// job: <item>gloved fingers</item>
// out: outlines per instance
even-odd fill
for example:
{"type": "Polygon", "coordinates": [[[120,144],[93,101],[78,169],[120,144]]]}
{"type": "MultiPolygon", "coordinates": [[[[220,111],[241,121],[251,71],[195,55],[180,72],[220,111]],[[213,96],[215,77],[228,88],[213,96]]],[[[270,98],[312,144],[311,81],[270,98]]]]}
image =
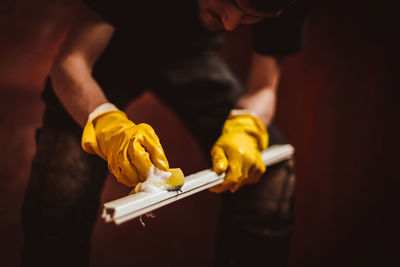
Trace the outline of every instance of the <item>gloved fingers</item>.
{"type": "Polygon", "coordinates": [[[261,158],[261,154],[251,165],[248,171],[247,178],[242,181],[236,188],[234,188],[235,191],[244,186],[249,184],[253,184],[258,182],[265,171],[265,166],[261,158]]]}
{"type": "Polygon", "coordinates": [[[237,183],[241,180],[243,175],[244,175],[243,170],[244,172],[243,165],[243,160],[241,156],[235,154],[230,156],[229,159],[229,166],[227,174],[225,180],[235,183],[237,183]]]}
{"type": "Polygon", "coordinates": [[[231,187],[230,191],[233,193],[235,192],[242,187],[247,184],[248,184],[249,176],[248,171],[245,172],[244,171],[241,177],[240,177],[238,182],[231,187]]]}
{"type": "Polygon", "coordinates": [[[261,155],[259,155],[259,156],[255,162],[252,166],[249,171],[249,178],[247,182],[249,184],[258,182],[262,175],[265,173],[266,169],[265,165],[262,160],[261,155]]]}
{"type": "Polygon", "coordinates": [[[142,144],[148,153],[149,153],[151,162],[158,168],[164,171],[168,171],[169,169],[169,164],[159,139],[152,127],[150,125],[144,124],[145,130],[146,128],[144,137],[142,141],[142,144]]]}
{"type": "Polygon", "coordinates": [[[231,156],[232,160],[229,161],[229,167],[227,168],[226,175],[223,182],[221,184],[211,188],[210,189],[211,192],[220,193],[224,192],[231,189],[231,188],[235,186],[239,180],[240,176],[242,175],[240,159],[239,157],[231,156]]]}
{"type": "Polygon", "coordinates": [[[233,184],[231,188],[230,189],[231,192],[233,193],[237,191],[239,189],[246,184],[247,184],[248,177],[247,174],[241,176],[237,183],[233,184]]]}
{"type": "Polygon", "coordinates": [[[151,160],[156,167],[164,171],[169,171],[169,163],[164,152],[164,151],[161,146],[153,147],[149,150],[151,160]]]}
{"type": "Polygon", "coordinates": [[[243,173],[239,181],[235,186],[231,188],[231,192],[235,192],[236,191],[245,185],[258,182],[262,175],[265,171],[265,166],[263,162],[260,154],[259,154],[254,157],[244,157],[243,169],[243,173]]]}
{"type": "Polygon", "coordinates": [[[232,184],[226,185],[221,184],[216,186],[215,186],[209,189],[212,192],[216,193],[220,193],[224,192],[228,190],[232,187],[232,184]]]}
{"type": "Polygon", "coordinates": [[[260,169],[254,166],[253,166],[250,171],[248,177],[245,179],[233,189],[236,191],[246,185],[251,184],[257,183],[262,176],[264,172],[260,169]]]}
{"type": "Polygon", "coordinates": [[[232,155],[232,160],[229,161],[229,166],[226,177],[223,183],[223,184],[228,185],[230,185],[229,188],[231,192],[235,192],[235,187],[245,178],[244,175],[245,175],[243,167],[243,161],[241,157],[233,156],[232,155]]]}
{"type": "Polygon", "coordinates": [[[214,145],[211,151],[212,162],[213,166],[213,171],[219,174],[226,171],[228,167],[228,160],[225,154],[225,151],[220,146],[216,145],[214,145]]]}
{"type": "Polygon", "coordinates": [[[131,141],[128,147],[129,147],[128,152],[128,157],[129,155],[131,165],[135,166],[141,179],[141,180],[145,180],[152,165],[149,154],[142,145],[142,136],[138,136],[132,140],[131,141]]]}
{"type": "Polygon", "coordinates": [[[246,153],[242,155],[242,159],[241,163],[242,173],[240,177],[239,176],[239,180],[235,185],[235,186],[231,188],[231,192],[235,192],[236,191],[245,185],[251,183],[253,178],[254,178],[254,175],[258,175],[256,170],[263,166],[263,163],[261,159],[260,155],[259,155],[252,153],[246,153]],[[261,161],[261,166],[260,164],[261,161]]]}
{"type": "Polygon", "coordinates": [[[133,165],[131,163],[129,159],[128,158],[128,146],[125,146],[123,150],[119,151],[116,156],[113,156],[109,162],[109,168],[119,182],[124,184],[130,187],[135,186],[139,181],[139,174],[137,168],[133,165]]]}

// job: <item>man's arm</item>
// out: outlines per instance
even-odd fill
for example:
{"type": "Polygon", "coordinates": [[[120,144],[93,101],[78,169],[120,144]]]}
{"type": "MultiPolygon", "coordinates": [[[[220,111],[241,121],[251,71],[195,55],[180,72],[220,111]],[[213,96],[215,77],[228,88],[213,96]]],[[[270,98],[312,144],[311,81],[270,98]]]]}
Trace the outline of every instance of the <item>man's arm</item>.
{"type": "Polygon", "coordinates": [[[61,47],[54,61],[50,74],[55,93],[66,109],[75,120],[83,127],[86,123],[89,115],[95,108],[104,103],[108,102],[102,90],[92,76],[92,67],[109,42],[113,34],[114,30],[113,26],[106,22],[98,15],[83,4],[78,9],[75,20],[65,41],[61,47]]]}
{"type": "Polygon", "coordinates": [[[245,93],[237,102],[236,107],[239,108],[248,110],[259,118],[267,126],[270,124],[275,114],[276,104],[276,94],[281,72],[280,59],[275,57],[261,55],[253,52],[252,56],[247,83],[247,89],[245,93]]]}
{"type": "Polygon", "coordinates": [[[110,41],[114,32],[114,27],[103,19],[97,14],[82,4],[69,33],[56,58],[50,74],[54,90],[57,96],[71,116],[84,128],[82,136],[82,147],[86,152],[98,155],[107,161],[110,170],[119,182],[131,187],[145,181],[155,167],[167,173],[164,178],[162,186],[175,190],[180,188],[184,182],[183,173],[175,171],[173,176],[159,139],[152,127],[143,123],[137,125],[128,119],[127,115],[108,102],[104,93],[92,76],[92,70],[93,66],[110,41]]]}
{"type": "Polygon", "coordinates": [[[280,68],[279,59],[254,53],[252,57],[247,85],[247,91],[237,102],[236,107],[240,109],[245,109],[245,112],[238,112],[235,110],[231,112],[224,124],[222,134],[212,148],[211,155],[213,162],[213,170],[218,173],[227,171],[227,175],[223,183],[209,190],[219,193],[228,190],[234,192],[244,185],[257,182],[265,171],[265,167],[262,161],[260,151],[264,149],[268,146],[268,134],[265,126],[269,125],[274,117],[276,102],[276,93],[279,81],[281,69],[280,68]]]}

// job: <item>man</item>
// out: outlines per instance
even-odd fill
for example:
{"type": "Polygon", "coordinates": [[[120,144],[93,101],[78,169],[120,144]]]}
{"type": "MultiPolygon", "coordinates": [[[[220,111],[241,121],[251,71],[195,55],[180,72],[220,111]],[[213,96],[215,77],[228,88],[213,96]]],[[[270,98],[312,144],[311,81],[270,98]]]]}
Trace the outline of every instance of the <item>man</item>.
{"type": "MultiPolygon", "coordinates": [[[[90,236],[97,213],[98,202],[106,173],[104,159],[118,181],[132,188],[143,182],[154,168],[170,173],[169,164],[155,131],[150,125],[133,123],[121,110],[148,88],[183,120],[206,152],[210,151],[214,172],[228,172],[224,183],[210,190],[224,194],[216,265],[255,265],[284,266],[287,259],[291,220],[291,208],[290,201],[293,190],[292,166],[287,163],[278,167],[284,172],[271,169],[261,178],[265,170],[259,152],[267,147],[270,133],[270,143],[283,142],[276,129],[271,124],[276,106],[276,93],[281,70],[279,63],[283,56],[300,51],[302,44],[302,32],[307,1],[269,0],[172,0],[167,1],[135,1],[131,8],[122,1],[88,1],[79,5],[76,17],[68,35],[55,59],[43,96],[46,106],[42,127],[37,134],[38,146],[22,211],[22,220],[25,237],[22,264],[53,264],[89,265],[90,236]],[[242,24],[252,24],[253,36],[253,51],[247,84],[243,86],[216,55],[221,42],[219,31],[234,30],[242,24]]],[[[176,189],[182,185],[182,180],[168,180],[165,185],[176,189]]]]}

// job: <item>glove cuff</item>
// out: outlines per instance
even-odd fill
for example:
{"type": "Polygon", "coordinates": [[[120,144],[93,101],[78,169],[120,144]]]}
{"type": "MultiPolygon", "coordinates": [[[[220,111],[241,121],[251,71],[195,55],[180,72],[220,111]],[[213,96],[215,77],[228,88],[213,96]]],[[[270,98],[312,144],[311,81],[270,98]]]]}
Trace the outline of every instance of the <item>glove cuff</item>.
{"type": "Polygon", "coordinates": [[[250,115],[254,117],[258,117],[254,113],[247,109],[232,109],[230,112],[228,119],[230,116],[245,115],[250,115]]]}
{"type": "Polygon", "coordinates": [[[88,121],[86,122],[90,122],[92,121],[99,116],[107,112],[114,111],[119,111],[119,110],[114,104],[110,103],[106,103],[102,104],[97,107],[90,113],[88,117],[88,121]]]}

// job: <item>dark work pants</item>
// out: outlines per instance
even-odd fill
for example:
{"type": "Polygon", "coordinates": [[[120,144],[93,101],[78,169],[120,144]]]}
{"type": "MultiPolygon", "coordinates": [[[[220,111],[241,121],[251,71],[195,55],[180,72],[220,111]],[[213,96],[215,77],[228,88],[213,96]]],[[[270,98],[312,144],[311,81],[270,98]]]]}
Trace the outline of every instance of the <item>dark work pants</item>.
{"type": "MultiPolygon", "coordinates": [[[[99,201],[107,171],[105,162],[97,156],[85,153],[80,146],[82,130],[67,113],[57,99],[48,80],[43,95],[46,106],[42,127],[37,131],[37,150],[33,160],[31,174],[22,209],[22,224],[24,232],[24,244],[21,261],[23,266],[34,265],[43,266],[89,266],[90,242],[91,233],[98,213],[99,201]]],[[[235,102],[242,92],[242,87],[224,63],[212,53],[205,53],[194,57],[150,65],[141,64],[140,68],[127,72],[127,68],[111,73],[107,64],[102,64],[102,60],[96,65],[94,76],[106,93],[108,99],[122,109],[143,92],[143,88],[151,88],[154,94],[177,114],[196,138],[207,154],[220,134],[222,125],[235,102]]],[[[292,219],[290,202],[292,194],[294,180],[292,163],[287,162],[268,169],[267,174],[259,183],[247,186],[234,194],[223,194],[221,225],[218,238],[217,266],[231,265],[238,266],[286,266],[292,219]]],[[[276,128],[271,128],[271,143],[284,143],[276,128]]]]}

